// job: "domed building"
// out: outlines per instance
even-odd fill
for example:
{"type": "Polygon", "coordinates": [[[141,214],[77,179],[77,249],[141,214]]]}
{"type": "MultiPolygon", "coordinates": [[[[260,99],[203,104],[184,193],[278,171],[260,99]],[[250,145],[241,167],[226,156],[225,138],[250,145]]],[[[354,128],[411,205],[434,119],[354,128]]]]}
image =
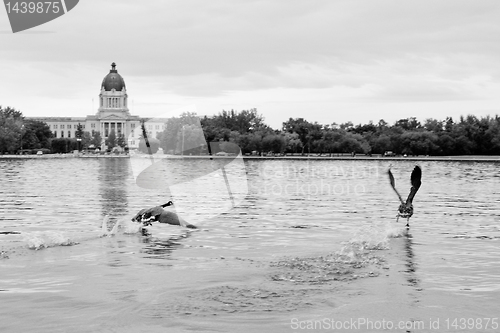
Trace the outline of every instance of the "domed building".
{"type": "Polygon", "coordinates": [[[106,91],[110,91],[114,89],[116,91],[121,91],[125,89],[125,83],[123,79],[116,69],[116,65],[114,62],[111,64],[112,68],[109,74],[105,76],[102,82],[101,87],[102,89],[106,91]]]}
{"type": "MultiPolygon", "coordinates": [[[[78,125],[82,125],[84,132],[94,133],[99,132],[103,141],[101,145],[104,149],[106,139],[113,130],[117,138],[123,134],[129,148],[137,148],[139,141],[140,125],[142,120],[139,116],[131,115],[128,106],[128,96],[126,88],[125,81],[116,68],[116,64],[112,62],[110,71],[103,79],[100,87],[99,98],[99,107],[96,114],[85,117],[30,117],[30,119],[36,119],[47,123],[54,134],[56,138],[66,137],[73,138],[75,137],[78,125]]],[[[146,129],[151,137],[156,137],[157,133],[163,132],[166,119],[156,118],[147,120],[146,129]]]]}
{"type": "MultiPolygon", "coordinates": [[[[104,78],[102,82],[99,97],[99,108],[95,117],[99,124],[98,130],[103,138],[107,138],[113,129],[117,137],[122,135],[128,136],[134,128],[140,124],[140,120],[138,116],[131,116],[128,107],[128,98],[124,78],[117,72],[116,65],[113,61],[110,72],[104,78]]],[[[92,126],[92,122],[89,124],[92,126]]]]}

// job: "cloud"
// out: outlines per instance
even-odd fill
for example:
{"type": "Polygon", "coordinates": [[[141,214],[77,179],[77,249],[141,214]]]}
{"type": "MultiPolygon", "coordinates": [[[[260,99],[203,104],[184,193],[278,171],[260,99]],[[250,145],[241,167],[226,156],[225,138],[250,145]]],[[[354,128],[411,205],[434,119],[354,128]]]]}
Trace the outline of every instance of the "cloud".
{"type": "MultiPolygon", "coordinates": [[[[43,26],[43,30],[55,31],[49,34],[1,34],[0,66],[3,82],[0,82],[1,104],[21,106],[34,112],[48,113],[85,108],[76,105],[89,105],[92,97],[96,98],[102,78],[107,74],[111,62],[116,62],[119,73],[124,76],[130,96],[139,105],[176,105],[201,101],[219,111],[222,105],[256,106],[274,114],[281,109],[285,120],[289,109],[291,114],[327,119],[332,118],[331,109],[357,110],[370,109],[373,103],[439,103],[449,101],[491,101],[500,80],[500,25],[498,21],[500,6],[497,1],[430,1],[406,2],[398,1],[318,0],[314,1],[292,0],[260,1],[149,0],[143,3],[133,0],[100,0],[99,2],[83,1],[68,14],[43,26]],[[30,91],[28,100],[25,91],[30,91]]],[[[8,21],[1,21],[4,26],[0,30],[8,30],[8,21]]]]}
{"type": "Polygon", "coordinates": [[[388,59],[410,54],[437,54],[463,52],[469,54],[498,54],[499,48],[497,41],[499,25],[496,21],[500,10],[496,2],[486,1],[478,3],[467,1],[442,2],[424,1],[417,2],[371,1],[250,1],[240,2],[218,1],[149,1],[145,4],[132,1],[108,1],[98,3],[82,2],[74,11],[47,27],[56,29],[58,33],[34,38],[15,39],[14,48],[3,48],[2,57],[28,60],[33,58],[33,47],[37,47],[37,60],[51,62],[94,62],[103,58],[120,57],[134,60],[133,75],[187,75],[213,73],[226,77],[239,76],[247,72],[267,73],[294,62],[313,63],[322,58],[337,58],[343,61],[366,64],[374,59],[388,59]]]}

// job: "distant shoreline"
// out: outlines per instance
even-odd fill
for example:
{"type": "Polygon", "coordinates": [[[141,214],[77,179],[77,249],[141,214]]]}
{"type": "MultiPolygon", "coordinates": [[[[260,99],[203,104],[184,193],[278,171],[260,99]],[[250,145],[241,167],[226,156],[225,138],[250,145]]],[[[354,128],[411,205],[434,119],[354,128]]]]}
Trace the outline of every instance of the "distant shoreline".
{"type": "MultiPolygon", "coordinates": [[[[492,156],[480,155],[443,156],[434,156],[390,157],[357,155],[353,157],[349,155],[341,156],[321,156],[313,155],[309,156],[305,155],[279,156],[258,156],[253,155],[242,157],[246,160],[350,160],[352,161],[357,160],[370,161],[368,160],[383,161],[400,161],[404,160],[417,161],[462,161],[485,162],[500,162],[500,156],[496,155],[492,156]]],[[[5,159],[56,159],[79,158],[130,158],[130,155],[96,155],[52,154],[47,154],[43,155],[0,155],[0,160],[5,159]]],[[[205,159],[211,157],[206,155],[202,156],[159,155],[154,154],[154,158],[195,159],[205,159]]],[[[210,156],[215,159],[223,159],[234,158],[234,156],[210,156]]],[[[149,158],[149,155],[136,154],[131,156],[149,158]]]]}

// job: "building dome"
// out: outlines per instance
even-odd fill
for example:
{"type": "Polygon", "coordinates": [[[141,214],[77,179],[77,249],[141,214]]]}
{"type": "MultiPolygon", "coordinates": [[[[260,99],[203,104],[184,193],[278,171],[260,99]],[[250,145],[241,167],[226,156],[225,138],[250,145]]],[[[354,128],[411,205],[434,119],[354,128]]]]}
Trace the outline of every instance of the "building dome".
{"type": "Polygon", "coordinates": [[[125,84],[124,80],[120,74],[119,75],[116,69],[115,70],[116,65],[114,62],[111,64],[112,70],[111,68],[110,73],[105,76],[102,82],[101,88],[104,88],[105,91],[112,91],[110,90],[114,89],[117,91],[122,91],[123,88],[125,88],[125,84]]]}

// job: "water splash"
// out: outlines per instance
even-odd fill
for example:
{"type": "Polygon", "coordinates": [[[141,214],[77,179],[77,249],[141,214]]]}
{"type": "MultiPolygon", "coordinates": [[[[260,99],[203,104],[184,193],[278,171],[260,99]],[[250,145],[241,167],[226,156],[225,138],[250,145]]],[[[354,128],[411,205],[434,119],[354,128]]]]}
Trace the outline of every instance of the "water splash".
{"type": "MultiPolygon", "coordinates": [[[[101,237],[110,237],[116,235],[118,232],[119,228],[123,228],[125,231],[125,233],[130,233],[128,232],[130,228],[130,227],[126,222],[126,221],[118,219],[114,225],[111,230],[108,230],[109,217],[107,214],[103,219],[101,227],[101,237]]],[[[130,232],[131,233],[135,233],[139,231],[135,229],[135,232],[130,232]]]]}
{"type": "Polygon", "coordinates": [[[133,234],[140,233],[143,227],[142,223],[133,222],[128,220],[126,220],[121,222],[122,229],[124,234],[133,234]]]}
{"type": "MultiPolygon", "coordinates": [[[[34,250],[39,250],[52,247],[61,246],[70,246],[79,244],[82,239],[79,241],[74,240],[62,232],[50,231],[40,231],[38,232],[27,232],[22,234],[23,240],[27,245],[28,248],[34,250]]],[[[105,216],[102,221],[102,223],[97,237],[110,237],[116,235],[123,222],[119,220],[115,223],[112,229],[108,230],[109,217],[105,216]]],[[[124,231],[132,233],[130,226],[127,226],[124,231]]],[[[139,232],[137,226],[133,233],[139,232]]],[[[92,237],[89,238],[84,240],[92,239],[92,237]]]]}
{"type": "Polygon", "coordinates": [[[46,248],[60,246],[71,246],[79,243],[71,239],[63,233],[59,232],[49,231],[45,231],[41,232],[24,233],[23,238],[26,243],[28,248],[34,250],[40,250],[46,248]]]}
{"type": "Polygon", "coordinates": [[[358,229],[351,239],[347,242],[341,250],[341,252],[344,252],[354,248],[361,250],[386,250],[390,248],[390,238],[398,238],[404,236],[405,230],[406,230],[403,226],[396,225],[390,222],[387,222],[382,224],[373,224],[369,226],[358,229]]]}
{"type": "Polygon", "coordinates": [[[101,237],[109,237],[113,236],[117,234],[119,230],[125,234],[133,234],[140,233],[143,226],[141,223],[133,222],[125,218],[121,219],[117,219],[117,220],[112,229],[108,231],[109,216],[107,214],[103,219],[101,227],[101,237]]]}
{"type": "Polygon", "coordinates": [[[108,230],[109,215],[105,215],[102,222],[101,229],[101,235],[102,237],[106,236],[111,237],[109,236],[113,236],[117,233],[119,225],[120,225],[120,220],[117,220],[117,221],[111,230],[108,230]]]}
{"type": "Polygon", "coordinates": [[[272,263],[271,266],[280,267],[280,272],[272,275],[272,280],[277,281],[287,281],[297,283],[319,284],[328,283],[334,281],[349,281],[362,278],[379,276],[379,269],[388,269],[385,258],[379,255],[378,251],[388,250],[390,247],[390,238],[396,238],[404,235],[404,227],[395,226],[391,223],[384,224],[375,224],[358,229],[350,240],[344,243],[340,250],[325,255],[305,257],[285,258],[277,262],[272,263]]]}
{"type": "Polygon", "coordinates": [[[109,220],[109,216],[107,215],[105,215],[102,221],[101,230],[102,236],[106,236],[108,235],[108,231],[107,224],[109,220]]]}

